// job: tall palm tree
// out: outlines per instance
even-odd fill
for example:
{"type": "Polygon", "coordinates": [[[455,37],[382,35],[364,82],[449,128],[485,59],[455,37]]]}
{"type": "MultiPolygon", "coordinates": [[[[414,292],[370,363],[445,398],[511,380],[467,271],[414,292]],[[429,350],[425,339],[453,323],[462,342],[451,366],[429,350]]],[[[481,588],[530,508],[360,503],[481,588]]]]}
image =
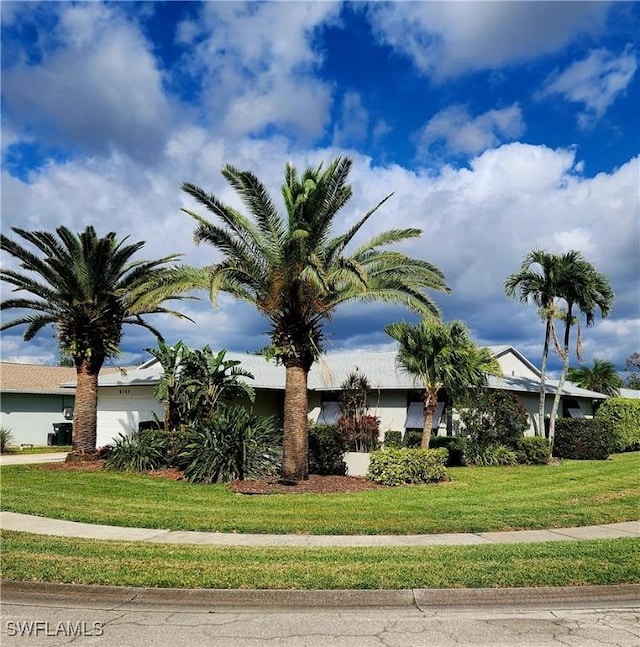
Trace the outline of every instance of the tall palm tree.
{"type": "Polygon", "coordinates": [[[349,300],[377,300],[402,304],[419,313],[439,316],[438,308],[425,290],[448,291],[441,271],[434,264],[385,248],[420,235],[420,230],[411,228],[384,231],[358,246],[348,255],[346,249],[370,218],[391,196],[386,197],[357,221],[346,233],[335,236],[331,232],[337,215],[353,193],[347,180],[352,164],[349,158],[337,157],[327,167],[307,168],[300,177],[292,165],[286,164],[284,184],[280,187],[287,214],[280,215],[263,184],[250,171],[241,171],[230,165],[224,167],[222,174],[241,199],[250,216],[244,215],[193,184],[185,183],[182,188],[221,223],[215,225],[191,210],[183,209],[196,220],[195,241],[209,243],[223,254],[222,260],[207,268],[183,272],[184,286],[207,288],[214,306],[218,293],[224,292],[251,304],[270,321],[271,350],[286,369],[282,478],[295,482],[307,477],[308,440],[307,405],[307,382],[309,370],[323,349],[323,325],[333,317],[338,306],[349,300]]]}
{"type": "Polygon", "coordinates": [[[545,430],[544,426],[547,366],[550,343],[554,336],[554,320],[558,315],[557,299],[563,295],[565,277],[573,275],[580,254],[574,250],[563,254],[555,254],[537,249],[528,253],[524,258],[518,271],[508,277],[503,286],[508,297],[517,299],[523,303],[533,302],[538,308],[539,313],[545,322],[545,333],[541,364],[541,368],[537,435],[544,436],[545,430]]]}
{"type": "Polygon", "coordinates": [[[582,365],[578,368],[570,367],[567,373],[567,379],[580,387],[601,393],[610,396],[615,396],[619,395],[620,389],[624,384],[621,376],[616,370],[613,362],[606,360],[602,360],[595,358],[592,366],[582,365]]]}
{"type": "MultiPolygon", "coordinates": [[[[564,333],[562,346],[558,349],[563,361],[563,367],[558,386],[554,398],[550,422],[549,438],[552,445],[555,433],[555,420],[567,375],[569,367],[570,339],[571,326],[579,322],[578,316],[574,316],[574,307],[585,316],[587,327],[595,323],[596,310],[600,310],[603,319],[610,313],[614,301],[615,295],[608,278],[602,274],[577,251],[576,261],[565,274],[563,281],[562,297],[564,301],[566,309],[563,315],[564,323],[564,333]]],[[[581,360],[580,348],[581,340],[581,332],[578,326],[577,349],[578,356],[581,360]]]]}
{"type": "Polygon", "coordinates": [[[113,231],[100,239],[91,225],[76,236],[66,226],[56,228],[57,237],[52,232],[36,231],[31,232],[15,227],[12,231],[35,247],[41,256],[4,235],[0,239],[0,249],[19,260],[21,270],[1,269],[0,278],[15,287],[14,292],[27,292],[29,297],[7,299],[0,304],[2,310],[17,308],[28,311],[14,320],[2,324],[1,330],[25,324],[24,340],[29,341],[48,325],[54,324],[61,350],[72,358],[77,372],[77,382],[74,412],[74,455],[83,456],[93,453],[96,447],[97,397],[98,374],[105,360],[118,354],[124,324],[143,326],[161,339],[160,333],[141,318],[143,314],[168,313],[181,317],[180,313],[160,305],[166,300],[179,298],[171,283],[173,273],[170,264],[179,256],[174,254],[157,260],[133,261],[132,257],[143,247],[144,242],[125,244],[126,238],[119,242],[113,231]]]}
{"type": "Polygon", "coordinates": [[[460,320],[448,323],[426,318],[416,324],[400,321],[385,326],[385,332],[399,343],[397,361],[400,368],[420,382],[424,387],[424,423],[421,447],[427,449],[429,445],[434,412],[437,406],[439,390],[443,389],[454,402],[460,399],[471,389],[486,385],[487,374],[500,375],[501,371],[497,361],[487,348],[476,346],[471,339],[467,328],[460,320]]]}

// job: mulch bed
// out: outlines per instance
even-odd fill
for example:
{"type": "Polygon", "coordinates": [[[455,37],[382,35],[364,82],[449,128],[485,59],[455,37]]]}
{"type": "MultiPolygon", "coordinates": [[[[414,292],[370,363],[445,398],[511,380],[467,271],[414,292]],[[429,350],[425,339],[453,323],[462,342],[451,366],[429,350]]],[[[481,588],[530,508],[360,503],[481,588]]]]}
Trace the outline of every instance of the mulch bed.
{"type": "MultiPolygon", "coordinates": [[[[372,482],[363,477],[347,476],[330,476],[310,475],[308,479],[294,484],[286,484],[281,482],[276,478],[256,481],[252,480],[239,480],[231,482],[227,485],[234,493],[248,495],[291,494],[304,494],[313,493],[317,494],[357,492],[365,490],[380,489],[386,487],[372,482]]],[[[38,465],[39,469],[47,471],[84,471],[91,472],[104,470],[104,460],[94,460],[94,461],[47,463],[38,465]]],[[[184,476],[182,472],[174,467],[165,469],[147,472],[148,475],[171,480],[183,480],[184,476]]]]}
{"type": "Polygon", "coordinates": [[[363,490],[380,489],[387,486],[377,484],[362,477],[346,476],[330,476],[310,475],[308,479],[291,485],[281,483],[278,479],[255,481],[246,480],[230,482],[229,486],[232,491],[239,494],[261,495],[276,494],[302,494],[313,493],[317,494],[359,492],[363,490]]]}

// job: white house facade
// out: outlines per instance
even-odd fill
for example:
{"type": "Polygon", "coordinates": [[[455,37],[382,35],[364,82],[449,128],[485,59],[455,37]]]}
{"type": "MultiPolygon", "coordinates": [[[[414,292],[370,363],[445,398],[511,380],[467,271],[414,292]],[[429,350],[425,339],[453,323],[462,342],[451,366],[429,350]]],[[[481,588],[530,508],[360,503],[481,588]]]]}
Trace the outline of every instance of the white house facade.
{"type": "MultiPolygon", "coordinates": [[[[365,352],[333,353],[323,356],[310,370],[308,385],[309,419],[314,422],[333,423],[337,418],[340,387],[348,375],[356,369],[367,378],[372,389],[369,398],[369,413],[379,418],[381,441],[387,431],[402,431],[422,427],[421,385],[397,368],[395,351],[383,352],[365,352]]],[[[98,393],[97,446],[109,444],[121,434],[127,434],[138,428],[138,423],[163,418],[163,405],[154,396],[154,390],[162,376],[162,368],[154,358],[136,369],[100,376],[98,393]]],[[[489,388],[514,392],[526,408],[530,419],[529,434],[534,434],[538,408],[540,372],[513,346],[490,347],[502,368],[503,378],[489,377],[489,388]]],[[[256,390],[255,412],[266,415],[282,415],[285,383],[285,368],[260,356],[228,352],[224,358],[241,361],[242,368],[253,374],[254,380],[247,380],[256,390]]],[[[559,414],[563,417],[593,416],[593,404],[607,396],[566,383],[563,391],[562,404],[559,414]]],[[[434,433],[446,434],[444,403],[439,403],[434,420],[434,433]]],[[[546,414],[550,414],[557,381],[547,380],[546,414]]]]}

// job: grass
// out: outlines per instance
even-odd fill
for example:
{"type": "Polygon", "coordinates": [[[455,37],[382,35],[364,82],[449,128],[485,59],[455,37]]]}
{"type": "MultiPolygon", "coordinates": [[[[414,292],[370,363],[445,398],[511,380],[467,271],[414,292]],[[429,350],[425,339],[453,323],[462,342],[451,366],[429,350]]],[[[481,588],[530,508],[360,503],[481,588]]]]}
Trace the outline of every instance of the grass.
{"type": "Polygon", "coordinates": [[[2,453],[5,455],[27,455],[32,454],[55,453],[69,452],[72,450],[72,446],[24,446],[23,447],[17,446],[10,446],[2,453]]]}
{"type": "Polygon", "coordinates": [[[632,583],[640,581],[640,553],[636,539],[553,542],[532,544],[447,547],[371,548],[232,548],[113,542],[40,536],[17,532],[2,531],[3,578],[15,580],[129,586],[195,588],[304,589],[375,589],[521,587],[632,583]]]}
{"type": "Polygon", "coordinates": [[[450,532],[474,532],[590,525],[638,519],[640,507],[640,452],[616,455],[606,461],[566,461],[559,465],[523,467],[450,468],[451,482],[435,485],[392,488],[347,494],[246,496],[234,494],[224,486],[203,486],[132,473],[56,471],[33,465],[4,467],[1,472],[2,508],[11,511],[93,523],[167,529],[259,533],[351,534],[420,534],[450,532]]]}

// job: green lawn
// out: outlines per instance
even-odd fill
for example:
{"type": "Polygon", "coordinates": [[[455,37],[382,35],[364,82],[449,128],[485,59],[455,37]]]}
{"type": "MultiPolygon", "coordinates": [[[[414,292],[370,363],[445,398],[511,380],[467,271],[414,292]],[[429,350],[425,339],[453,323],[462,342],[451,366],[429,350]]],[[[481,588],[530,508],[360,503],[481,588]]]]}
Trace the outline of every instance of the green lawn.
{"type": "Polygon", "coordinates": [[[2,535],[3,578],[17,580],[131,586],[198,588],[317,589],[375,589],[517,587],[631,583],[640,581],[640,553],[637,540],[625,539],[509,545],[397,548],[233,548],[144,544],[47,537],[4,531],[2,535]]]}
{"type": "Polygon", "coordinates": [[[78,521],[117,525],[190,530],[264,533],[350,534],[397,534],[488,531],[588,525],[633,520],[640,518],[640,452],[617,455],[606,461],[566,461],[559,465],[509,468],[449,468],[450,482],[434,485],[385,489],[348,494],[247,496],[234,494],[223,486],[194,485],[138,474],[98,472],[51,471],[35,465],[3,467],[1,476],[2,509],[78,521]]]}

